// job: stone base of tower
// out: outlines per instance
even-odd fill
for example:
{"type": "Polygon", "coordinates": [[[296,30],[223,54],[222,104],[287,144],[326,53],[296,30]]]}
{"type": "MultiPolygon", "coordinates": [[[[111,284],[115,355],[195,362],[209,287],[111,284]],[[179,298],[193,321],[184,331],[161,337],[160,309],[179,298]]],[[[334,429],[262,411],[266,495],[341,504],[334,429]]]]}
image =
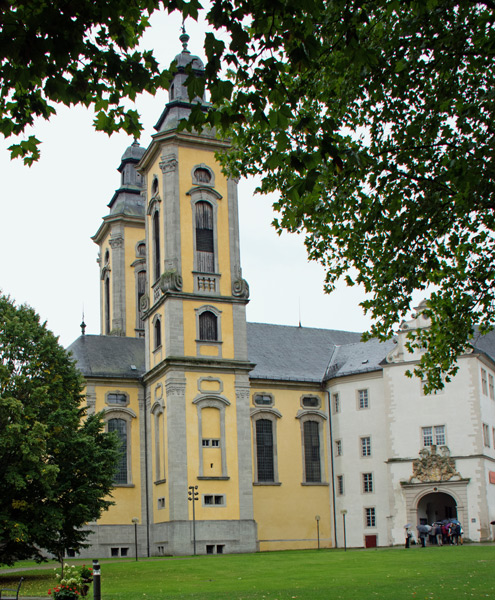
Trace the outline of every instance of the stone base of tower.
{"type": "MultiPolygon", "coordinates": [[[[257,526],[254,520],[214,520],[209,521],[196,521],[196,555],[224,553],[243,553],[254,552],[258,550],[257,533],[257,526]]],[[[153,525],[152,532],[151,555],[189,555],[194,553],[194,534],[192,521],[177,521],[153,525]]]]}
{"type": "MultiPolygon", "coordinates": [[[[88,538],[88,547],[83,549],[75,556],[86,559],[103,558],[136,557],[136,532],[137,534],[137,557],[147,557],[149,544],[149,556],[192,555],[194,551],[194,534],[192,521],[177,521],[150,525],[149,538],[145,526],[139,524],[136,528],[133,524],[125,525],[96,525],[91,527],[93,532],[88,538]]],[[[256,552],[260,549],[257,539],[257,523],[253,520],[213,520],[211,521],[196,521],[196,555],[256,552]]],[[[69,551],[69,557],[74,557],[69,551]]]]}

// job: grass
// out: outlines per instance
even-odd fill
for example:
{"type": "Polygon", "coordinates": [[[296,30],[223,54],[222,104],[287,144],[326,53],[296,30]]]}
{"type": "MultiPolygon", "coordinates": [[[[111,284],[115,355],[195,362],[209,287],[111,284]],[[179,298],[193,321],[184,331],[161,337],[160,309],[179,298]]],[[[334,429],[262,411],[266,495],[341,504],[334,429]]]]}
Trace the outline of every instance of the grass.
{"type": "MultiPolygon", "coordinates": [[[[329,600],[367,600],[375,598],[381,600],[449,600],[461,598],[495,598],[495,546],[466,545],[459,547],[362,550],[321,550],[274,552],[253,554],[150,559],[137,561],[123,560],[118,562],[102,561],[102,600],[329,600]]],[[[9,574],[0,568],[0,587],[9,587],[22,575],[27,577],[20,595],[47,596],[47,589],[55,585],[53,565],[48,569],[27,570],[21,573],[9,574]]]]}

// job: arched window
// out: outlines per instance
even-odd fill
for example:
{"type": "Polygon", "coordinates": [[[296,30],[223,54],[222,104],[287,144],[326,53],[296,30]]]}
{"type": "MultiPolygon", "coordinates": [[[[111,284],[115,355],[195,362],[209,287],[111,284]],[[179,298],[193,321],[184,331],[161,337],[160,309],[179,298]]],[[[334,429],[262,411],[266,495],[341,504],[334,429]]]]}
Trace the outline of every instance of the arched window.
{"type": "Polygon", "coordinates": [[[120,456],[114,478],[114,484],[128,484],[128,476],[127,453],[128,449],[127,444],[127,424],[126,420],[118,418],[113,418],[108,421],[108,431],[110,432],[115,431],[120,441],[120,456]]]}
{"type": "Polygon", "coordinates": [[[218,341],[218,329],[217,316],[210,311],[205,311],[199,315],[199,339],[202,341],[218,341]]]}
{"type": "Polygon", "coordinates": [[[196,203],[195,208],[196,242],[196,246],[197,270],[200,272],[211,273],[215,272],[214,255],[214,240],[213,207],[207,202],[201,201],[196,203]]]}
{"type": "Polygon", "coordinates": [[[159,213],[160,212],[156,211],[153,216],[153,240],[154,262],[154,273],[155,281],[159,279],[160,275],[160,243],[159,220],[159,213]]]}
{"type": "Polygon", "coordinates": [[[316,483],[321,482],[321,468],[320,445],[320,425],[318,421],[307,420],[303,423],[304,445],[305,473],[305,481],[311,483],[316,483]]]}
{"type": "Polygon", "coordinates": [[[257,482],[274,482],[274,457],[273,434],[273,424],[271,420],[265,419],[258,419],[255,424],[256,428],[256,443],[257,465],[257,482]]]}
{"type": "Polygon", "coordinates": [[[142,270],[137,273],[137,314],[138,312],[137,327],[139,329],[144,329],[144,323],[142,319],[141,304],[141,298],[145,295],[146,291],[146,271],[142,270]]]}
{"type": "Polygon", "coordinates": [[[158,318],[155,320],[154,327],[154,340],[155,344],[154,345],[155,349],[159,348],[160,347],[162,343],[161,338],[161,320],[162,319],[158,318]]]}
{"type": "Polygon", "coordinates": [[[110,334],[110,280],[108,275],[104,282],[104,302],[105,312],[104,316],[105,320],[105,333],[106,335],[110,334]]]}

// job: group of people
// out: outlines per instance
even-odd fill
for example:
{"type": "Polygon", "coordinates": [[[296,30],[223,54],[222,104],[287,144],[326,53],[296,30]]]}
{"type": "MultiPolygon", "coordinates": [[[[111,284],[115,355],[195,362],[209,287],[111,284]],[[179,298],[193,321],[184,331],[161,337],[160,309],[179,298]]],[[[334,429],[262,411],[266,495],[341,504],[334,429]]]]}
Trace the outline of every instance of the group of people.
{"type": "MultiPolygon", "coordinates": [[[[433,523],[432,525],[423,524],[417,525],[418,536],[420,541],[421,547],[426,547],[427,541],[429,545],[463,545],[463,540],[462,535],[464,533],[460,522],[456,519],[445,519],[445,520],[433,523]]],[[[413,544],[417,544],[418,540],[411,529],[411,524],[405,525],[406,535],[405,547],[408,548],[413,544]]]]}

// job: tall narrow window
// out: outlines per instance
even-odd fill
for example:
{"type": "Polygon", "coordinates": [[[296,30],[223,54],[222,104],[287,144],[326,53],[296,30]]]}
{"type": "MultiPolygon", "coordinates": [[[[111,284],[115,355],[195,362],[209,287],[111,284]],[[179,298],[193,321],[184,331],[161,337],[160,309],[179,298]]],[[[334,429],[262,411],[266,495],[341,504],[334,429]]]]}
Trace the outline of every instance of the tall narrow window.
{"type": "Polygon", "coordinates": [[[209,203],[201,201],[195,204],[196,238],[196,247],[197,269],[199,272],[212,273],[215,271],[214,260],[214,236],[213,213],[213,208],[209,203]]]}
{"type": "Polygon", "coordinates": [[[482,392],[484,395],[488,395],[487,378],[487,372],[485,369],[481,369],[481,378],[482,388],[482,392]]]}
{"type": "Polygon", "coordinates": [[[199,339],[202,341],[218,341],[218,329],[217,316],[210,311],[205,311],[199,315],[199,339]]]}
{"type": "Polygon", "coordinates": [[[375,527],[376,525],[376,515],[375,508],[373,507],[368,507],[370,508],[365,508],[365,521],[366,527],[375,527]]]}
{"type": "Polygon", "coordinates": [[[359,409],[365,409],[369,408],[369,396],[368,389],[361,389],[363,390],[358,390],[358,405],[359,409]]]}
{"type": "Polygon", "coordinates": [[[108,431],[110,432],[115,431],[120,441],[120,456],[114,478],[114,484],[128,484],[127,451],[127,422],[123,419],[114,418],[108,421],[108,431]]]}
{"type": "Polygon", "coordinates": [[[321,482],[320,446],[319,431],[319,423],[316,421],[304,421],[304,445],[305,467],[305,482],[321,482]]]}
{"type": "Polygon", "coordinates": [[[110,334],[110,280],[108,276],[106,276],[104,284],[104,293],[105,315],[105,332],[107,335],[110,334]]]}
{"type": "Polygon", "coordinates": [[[363,493],[369,493],[373,492],[373,477],[372,473],[363,473],[362,476],[363,489],[363,493]]]}
{"type": "Polygon", "coordinates": [[[159,348],[162,344],[161,339],[161,322],[160,318],[155,319],[154,328],[154,335],[155,349],[159,348]]]}
{"type": "Polygon", "coordinates": [[[371,438],[369,437],[362,437],[361,439],[360,437],[361,447],[361,456],[366,457],[372,456],[371,455],[371,438]]]}
{"type": "Polygon", "coordinates": [[[144,329],[144,322],[142,319],[142,313],[140,308],[141,302],[141,298],[145,295],[146,289],[146,271],[139,271],[137,275],[137,302],[138,324],[138,329],[144,329]]]}
{"type": "Polygon", "coordinates": [[[156,282],[160,276],[160,243],[159,220],[159,212],[155,211],[153,218],[153,241],[154,263],[154,276],[156,282]]]}
{"type": "Polygon", "coordinates": [[[256,439],[257,461],[257,480],[260,482],[273,482],[274,480],[273,423],[267,419],[258,419],[256,422],[256,439]]]}

